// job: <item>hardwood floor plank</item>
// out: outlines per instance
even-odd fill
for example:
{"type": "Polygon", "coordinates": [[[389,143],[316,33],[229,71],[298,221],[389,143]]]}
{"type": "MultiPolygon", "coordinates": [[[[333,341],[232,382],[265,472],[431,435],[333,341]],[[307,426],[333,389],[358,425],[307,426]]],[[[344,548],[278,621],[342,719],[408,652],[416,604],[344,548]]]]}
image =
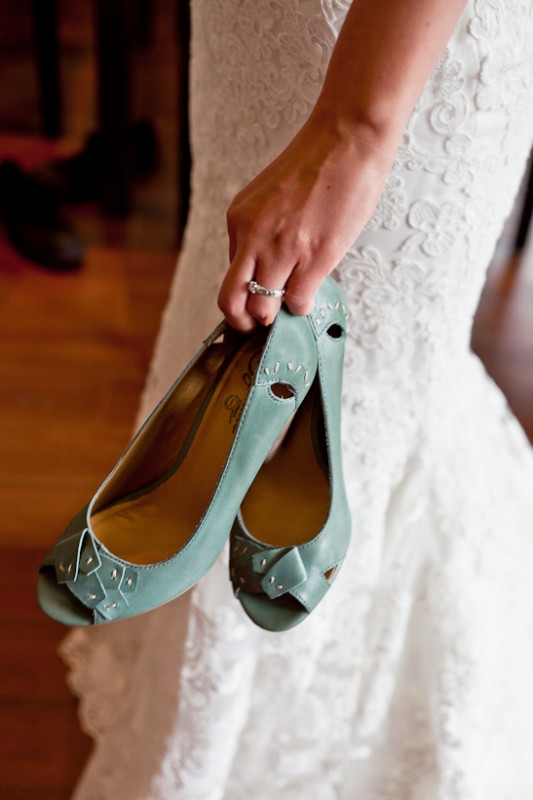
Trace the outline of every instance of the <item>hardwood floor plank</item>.
{"type": "Polygon", "coordinates": [[[67,798],[79,772],[80,764],[86,759],[91,746],[79,733],[76,719],[72,713],[66,714],[63,704],[38,704],[31,697],[25,704],[16,699],[11,702],[3,702],[0,720],[0,739],[3,749],[2,775],[0,779],[0,796],[5,800],[11,790],[26,791],[26,800],[41,797],[39,787],[45,787],[67,798]]]}
{"type": "Polygon", "coordinates": [[[0,317],[0,414],[4,423],[0,429],[0,501],[5,514],[0,531],[0,542],[25,546],[48,545],[63,529],[71,515],[90,498],[129,441],[161,313],[175,265],[175,253],[123,252],[95,248],[83,273],[67,277],[22,274],[19,281],[0,273],[2,313],[0,317]]]}
{"type": "Polygon", "coordinates": [[[76,702],[65,685],[65,668],[56,651],[67,629],[45,618],[35,602],[35,581],[41,553],[37,551],[1,548],[0,553],[4,574],[0,587],[0,627],[2,631],[2,646],[0,651],[0,797],[4,800],[31,800],[48,796],[51,800],[67,800],[81,768],[91,749],[91,742],[79,729],[76,713],[76,702]]]}
{"type": "MultiPolygon", "coordinates": [[[[4,573],[0,586],[0,623],[3,639],[0,649],[0,800],[67,800],[92,746],[78,726],[75,701],[65,685],[65,668],[56,651],[67,630],[43,616],[35,600],[36,571],[45,550],[99,485],[130,438],[133,421],[175,264],[177,248],[179,127],[176,111],[180,91],[174,26],[175,0],[153,0],[151,7],[154,21],[152,42],[136,54],[134,116],[152,119],[159,139],[162,169],[137,187],[134,213],[126,220],[103,219],[97,204],[65,209],[65,213],[88,244],[86,264],[79,272],[60,276],[30,263],[12,248],[0,228],[0,502],[3,514],[0,529],[0,561],[4,573]]],[[[31,26],[26,5],[3,4],[0,9],[0,35],[6,69],[2,86],[0,158],[12,158],[25,168],[78,152],[95,123],[94,52],[90,3],[60,3],[60,29],[67,138],[52,142],[36,136],[31,43],[31,26]]]]}

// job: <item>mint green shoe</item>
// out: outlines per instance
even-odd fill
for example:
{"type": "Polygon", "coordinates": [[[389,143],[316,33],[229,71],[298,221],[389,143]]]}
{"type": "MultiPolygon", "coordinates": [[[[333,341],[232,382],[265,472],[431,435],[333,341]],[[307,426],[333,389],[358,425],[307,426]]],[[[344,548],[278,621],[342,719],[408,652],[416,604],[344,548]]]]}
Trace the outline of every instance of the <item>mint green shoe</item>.
{"type": "Polygon", "coordinates": [[[138,615],[176,598],[199,580],[219,556],[247,490],[282,431],[312,387],[318,368],[314,323],[307,317],[296,317],[283,307],[272,326],[252,335],[241,335],[222,322],[153,412],[86,508],[82,509],[44,559],[38,582],[38,601],[45,614],[67,625],[98,624],[138,615]]]}
{"type": "Polygon", "coordinates": [[[282,631],[293,627],[307,618],[329,590],[347,551],[350,538],[351,522],[344,482],[341,455],[340,422],[342,381],[346,319],[340,287],[331,279],[326,280],[317,294],[315,311],[308,318],[314,335],[318,360],[317,377],[282,440],[258,473],[244,499],[231,532],[230,575],[235,594],[248,616],[259,626],[271,631],[282,631]]]}

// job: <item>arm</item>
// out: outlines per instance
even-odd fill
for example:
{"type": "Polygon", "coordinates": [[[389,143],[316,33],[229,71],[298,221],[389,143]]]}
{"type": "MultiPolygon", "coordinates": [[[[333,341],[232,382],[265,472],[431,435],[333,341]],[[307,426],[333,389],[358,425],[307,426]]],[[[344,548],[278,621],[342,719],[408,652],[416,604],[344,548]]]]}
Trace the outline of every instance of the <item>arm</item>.
{"type": "Polygon", "coordinates": [[[445,46],[467,0],[356,0],[348,13],[333,52],[320,96],[306,123],[281,154],[236,196],[228,211],[228,229],[230,241],[230,266],[221,287],[218,304],[230,323],[241,331],[253,330],[257,320],[268,325],[278,312],[280,301],[247,293],[247,284],[253,278],[269,288],[286,287],[285,302],[293,313],[304,314],[312,310],[314,293],[326,275],[332,271],[361,232],[378,201],[408,117],[430,73],[445,46]]]}

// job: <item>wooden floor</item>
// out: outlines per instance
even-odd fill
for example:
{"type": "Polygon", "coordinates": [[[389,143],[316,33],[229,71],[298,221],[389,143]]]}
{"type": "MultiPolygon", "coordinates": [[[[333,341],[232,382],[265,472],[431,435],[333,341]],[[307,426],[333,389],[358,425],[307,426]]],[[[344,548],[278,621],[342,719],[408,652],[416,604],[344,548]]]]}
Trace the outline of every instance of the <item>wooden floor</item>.
{"type": "MultiPolygon", "coordinates": [[[[34,601],[35,574],[44,548],[55,539],[66,521],[93,492],[127,442],[175,261],[177,202],[175,183],[177,152],[174,42],[168,33],[171,2],[157,0],[153,45],[142,55],[145,84],[141,79],[137,101],[140,111],[155,120],[160,134],[164,161],[160,173],[138,191],[135,211],[129,220],[119,223],[105,220],[93,206],[71,211],[72,218],[89,243],[87,263],[78,274],[58,276],[31,265],[15,254],[0,231],[0,487],[0,557],[4,572],[0,585],[0,628],[3,637],[0,668],[0,799],[5,800],[66,800],[91,746],[77,726],[74,702],[64,685],[64,669],[55,652],[64,630],[43,618],[34,601]]],[[[533,441],[533,247],[519,263],[509,254],[510,229],[493,266],[476,320],[473,343],[533,441]]],[[[67,137],[52,144],[36,136],[31,91],[10,91],[0,103],[0,123],[18,130],[0,136],[0,157],[13,157],[28,166],[78,146],[92,123],[92,93],[91,38],[83,4],[63,4],[62,42],[66,53],[67,137]]],[[[28,57],[15,48],[9,66],[12,81],[28,75],[28,57]]],[[[14,41],[27,30],[26,21],[17,17],[9,32],[14,41]]],[[[0,23],[0,37],[7,30],[0,23]]]]}
{"type": "MultiPolygon", "coordinates": [[[[154,24],[150,46],[136,53],[134,88],[135,118],[150,118],[158,131],[162,160],[161,170],[137,189],[134,213],[126,221],[106,220],[95,205],[66,211],[88,244],[88,260],[79,274],[54,275],[22,259],[11,249],[0,226],[0,502],[3,514],[0,529],[0,558],[4,575],[0,583],[0,799],[10,800],[67,800],[90,750],[90,741],[79,731],[74,700],[66,688],[64,665],[55,653],[65,630],[43,617],[34,600],[36,573],[45,548],[53,541],[71,513],[94,491],[129,439],[139,397],[176,260],[180,195],[176,176],[180,147],[178,111],[181,83],[176,72],[179,60],[174,32],[175,0],[153,0],[154,24]]],[[[30,2],[8,0],[0,5],[0,159],[11,158],[28,168],[57,156],[77,151],[95,124],[94,49],[90,3],[61,3],[61,42],[66,136],[52,143],[40,137],[31,49],[30,2]]]]}

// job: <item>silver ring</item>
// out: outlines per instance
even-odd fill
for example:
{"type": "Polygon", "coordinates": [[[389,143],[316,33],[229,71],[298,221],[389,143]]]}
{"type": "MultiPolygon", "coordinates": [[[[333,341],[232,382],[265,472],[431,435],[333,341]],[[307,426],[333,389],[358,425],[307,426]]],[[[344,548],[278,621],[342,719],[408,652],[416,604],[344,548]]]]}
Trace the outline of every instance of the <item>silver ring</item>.
{"type": "Polygon", "coordinates": [[[251,294],[255,294],[264,296],[269,297],[280,298],[285,295],[285,289],[269,289],[263,286],[254,280],[251,280],[248,285],[248,290],[251,294]]]}

